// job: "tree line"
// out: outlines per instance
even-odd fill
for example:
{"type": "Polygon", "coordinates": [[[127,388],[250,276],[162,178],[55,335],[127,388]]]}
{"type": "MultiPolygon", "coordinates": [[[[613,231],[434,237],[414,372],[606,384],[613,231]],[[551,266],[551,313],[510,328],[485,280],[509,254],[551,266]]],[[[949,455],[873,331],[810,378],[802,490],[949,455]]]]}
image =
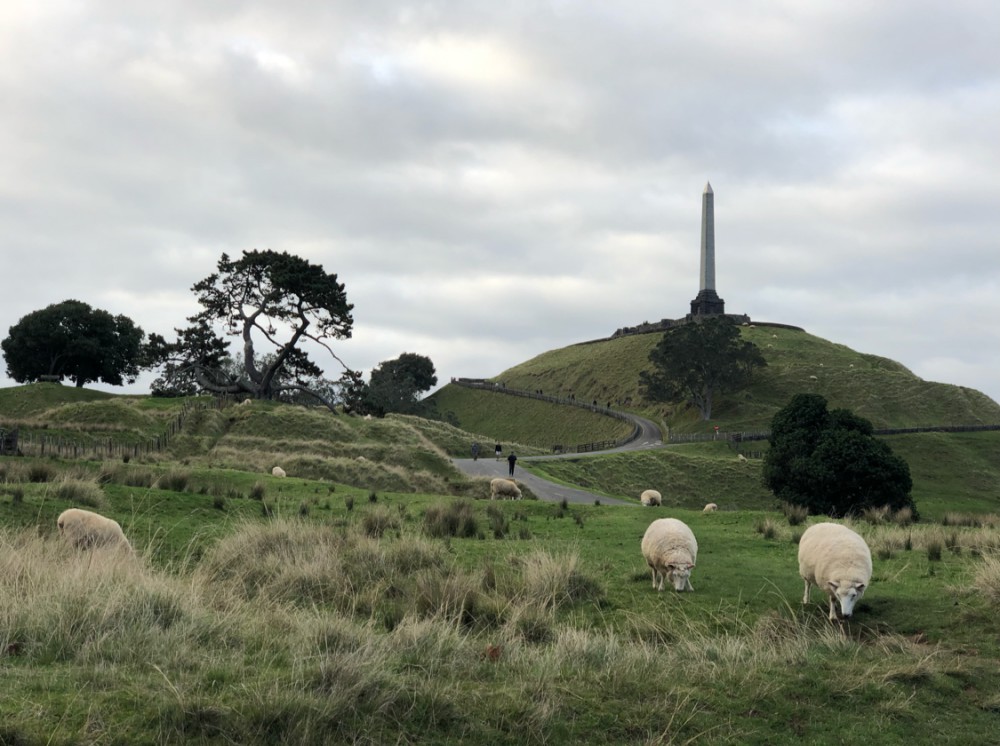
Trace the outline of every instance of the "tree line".
{"type": "Polygon", "coordinates": [[[235,260],[223,253],[214,272],[191,287],[201,310],[176,329],[173,340],[152,332],[149,336],[127,316],[115,315],[72,298],[22,316],[0,344],[7,367],[7,375],[19,383],[69,380],[79,387],[95,381],[117,386],[135,382],[142,370],[159,373],[150,388],[153,396],[182,396],[209,393],[264,400],[320,404],[330,409],[379,416],[392,412],[431,414],[419,399],[438,382],[431,359],[411,352],[378,364],[365,382],[363,375],[344,364],[333,348],[334,342],[352,337],[353,319],[344,284],[321,266],[286,252],[252,250],[235,260]],[[304,348],[308,342],[328,353],[342,371],[339,377],[331,379],[304,348]],[[236,352],[229,350],[234,340],[240,341],[236,352]]]}

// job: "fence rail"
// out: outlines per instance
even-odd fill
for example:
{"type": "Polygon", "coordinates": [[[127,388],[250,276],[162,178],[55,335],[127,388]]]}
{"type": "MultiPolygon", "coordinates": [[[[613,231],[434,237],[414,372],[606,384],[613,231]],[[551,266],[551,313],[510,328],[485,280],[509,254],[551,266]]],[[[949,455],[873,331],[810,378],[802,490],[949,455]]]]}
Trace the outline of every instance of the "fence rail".
{"type": "Polygon", "coordinates": [[[167,422],[161,433],[143,438],[135,443],[109,437],[83,443],[64,437],[41,432],[26,431],[22,428],[11,429],[0,427],[0,454],[10,455],[15,454],[26,456],[54,456],[66,458],[81,458],[106,459],[127,457],[135,458],[164,450],[181,431],[193,413],[210,409],[221,409],[232,401],[224,397],[201,397],[196,400],[185,400],[180,412],[167,422]],[[13,448],[9,450],[4,446],[12,444],[6,438],[5,433],[14,433],[13,448]]]}

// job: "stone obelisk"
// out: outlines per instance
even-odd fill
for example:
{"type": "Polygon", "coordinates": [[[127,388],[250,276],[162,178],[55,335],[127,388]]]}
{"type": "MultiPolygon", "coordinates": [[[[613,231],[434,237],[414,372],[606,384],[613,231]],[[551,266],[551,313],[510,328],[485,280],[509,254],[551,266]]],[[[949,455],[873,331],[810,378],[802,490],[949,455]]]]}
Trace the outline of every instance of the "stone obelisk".
{"type": "Polygon", "coordinates": [[[715,242],[714,219],[714,193],[710,183],[706,183],[702,198],[701,244],[700,271],[700,288],[697,296],[691,303],[691,316],[707,316],[724,314],[724,302],[717,294],[715,288],[715,242]]]}

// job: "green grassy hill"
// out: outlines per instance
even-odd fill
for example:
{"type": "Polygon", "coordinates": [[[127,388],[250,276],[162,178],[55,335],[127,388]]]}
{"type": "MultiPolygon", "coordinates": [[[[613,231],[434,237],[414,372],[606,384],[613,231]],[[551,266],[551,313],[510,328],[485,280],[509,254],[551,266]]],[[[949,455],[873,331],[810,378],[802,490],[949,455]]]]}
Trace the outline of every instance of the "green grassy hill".
{"type": "MultiPolygon", "coordinates": [[[[711,423],[727,431],[768,429],[773,414],[799,392],[823,394],[831,408],[845,407],[870,420],[876,428],[1000,423],[1000,405],[980,392],[964,387],[924,381],[899,364],[878,356],[861,353],[798,330],[775,327],[757,326],[741,328],[742,337],[759,346],[768,364],[746,390],[717,399],[711,423]]],[[[595,401],[644,414],[679,432],[706,430],[708,426],[690,408],[645,401],[640,395],[638,383],[639,372],[649,368],[648,355],[662,335],[654,333],[574,345],[545,353],[492,377],[490,381],[502,381],[509,389],[538,390],[559,397],[574,395],[578,401],[595,401]]],[[[453,412],[460,424],[473,417],[486,428],[491,424],[478,409],[479,400],[454,394],[450,383],[431,397],[443,403],[443,408],[453,412]]],[[[520,438],[533,441],[531,421],[520,438]]]]}
{"type": "MultiPolygon", "coordinates": [[[[817,590],[803,607],[795,545],[805,526],[788,524],[759,483],[759,460],[740,461],[726,443],[693,444],[652,451],[542,462],[537,467],[557,479],[632,499],[647,486],[662,489],[665,508],[469,500],[486,493],[451,469],[447,457],[465,454],[472,437],[490,443],[504,411],[486,412],[473,432],[411,416],[371,420],[256,401],[248,407],[193,408],[164,450],[134,460],[0,457],[0,726],[0,743],[399,743],[764,744],[839,743],[843,737],[876,743],[988,743],[1000,727],[1000,647],[993,629],[1000,606],[1000,487],[1000,433],[895,435],[890,443],[911,465],[922,524],[855,523],[872,548],[875,572],[854,621],[830,624],[817,590]],[[700,540],[692,593],[654,592],[638,544],[651,519],[668,515],[684,519],[700,540]],[[121,522],[139,558],[77,551],[54,538],[56,515],[69,506],[90,507],[121,522]],[[721,504],[717,514],[699,511],[708,500],[721,504]],[[287,468],[287,479],[269,475],[274,464],[287,468]]],[[[101,396],[57,386],[0,390],[0,424],[82,438],[145,437],[163,432],[185,405],[181,401],[101,396]]],[[[511,402],[542,406],[517,415],[521,423],[558,417],[565,407],[509,397],[511,402]]],[[[570,425],[589,440],[610,418],[570,425]]],[[[913,377],[874,359],[876,376],[913,377]]]]}

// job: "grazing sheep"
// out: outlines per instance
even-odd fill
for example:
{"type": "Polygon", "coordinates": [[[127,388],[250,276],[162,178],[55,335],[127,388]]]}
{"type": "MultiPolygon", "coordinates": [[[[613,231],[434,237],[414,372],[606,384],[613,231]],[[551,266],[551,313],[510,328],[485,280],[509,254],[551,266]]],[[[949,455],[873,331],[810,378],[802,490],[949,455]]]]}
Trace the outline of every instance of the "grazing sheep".
{"type": "Polygon", "coordinates": [[[247,398],[240,402],[241,407],[242,406],[247,406],[252,404],[252,400],[248,398],[247,398]]]}
{"type": "Polygon", "coordinates": [[[806,584],[802,604],[808,604],[811,585],[816,585],[825,591],[829,597],[829,619],[850,618],[856,603],[860,600],[870,580],[872,572],[872,562],[869,548],[863,538],[852,530],[840,524],[824,522],[809,527],[801,536],[798,553],[800,575],[806,584]]]}
{"type": "Polygon", "coordinates": [[[515,481],[499,477],[492,479],[490,483],[491,493],[491,499],[506,499],[521,500],[522,494],[515,481]]]}
{"type": "Polygon", "coordinates": [[[641,493],[640,498],[641,504],[644,506],[658,506],[662,505],[662,497],[660,492],[651,489],[647,489],[641,493]]]}
{"type": "Polygon", "coordinates": [[[702,511],[705,513],[714,512],[718,510],[717,504],[715,502],[706,504],[702,511]]]}
{"type": "Polygon", "coordinates": [[[272,476],[276,477],[283,478],[287,476],[286,472],[279,466],[275,466],[272,470],[272,476]]]}
{"type": "Polygon", "coordinates": [[[119,546],[131,552],[132,549],[120,526],[116,521],[93,512],[80,509],[72,508],[64,511],[58,516],[57,524],[60,535],[75,547],[83,549],[107,546],[119,546]]]}
{"type": "Polygon", "coordinates": [[[747,458],[742,454],[738,454],[737,457],[738,461],[742,462],[746,462],[747,458]]]}
{"type": "Polygon", "coordinates": [[[698,547],[697,542],[690,528],[681,521],[673,518],[664,518],[653,521],[644,534],[641,545],[642,553],[652,572],[653,588],[662,592],[665,577],[677,591],[693,590],[690,580],[690,574],[696,563],[698,547]]]}

